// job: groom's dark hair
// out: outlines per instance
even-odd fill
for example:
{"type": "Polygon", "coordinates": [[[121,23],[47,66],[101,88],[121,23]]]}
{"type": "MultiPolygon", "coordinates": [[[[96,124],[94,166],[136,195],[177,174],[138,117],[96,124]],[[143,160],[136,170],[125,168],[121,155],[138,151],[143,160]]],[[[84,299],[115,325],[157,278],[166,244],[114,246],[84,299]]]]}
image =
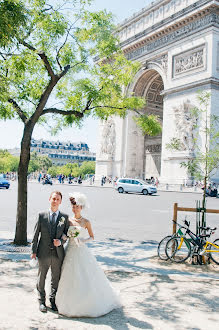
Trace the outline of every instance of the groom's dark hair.
{"type": "Polygon", "coordinates": [[[59,191],[53,191],[52,193],[51,191],[50,197],[50,199],[52,195],[55,194],[60,195],[60,196],[62,200],[62,193],[59,191]]]}

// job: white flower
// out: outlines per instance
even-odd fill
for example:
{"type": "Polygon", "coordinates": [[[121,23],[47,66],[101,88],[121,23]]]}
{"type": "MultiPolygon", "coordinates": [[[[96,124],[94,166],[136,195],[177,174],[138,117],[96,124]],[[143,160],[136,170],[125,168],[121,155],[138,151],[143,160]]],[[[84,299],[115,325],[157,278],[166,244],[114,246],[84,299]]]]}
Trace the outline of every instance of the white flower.
{"type": "Polygon", "coordinates": [[[70,227],[69,228],[67,234],[68,237],[72,237],[76,238],[80,233],[80,227],[78,226],[72,226],[70,227]]]}
{"type": "Polygon", "coordinates": [[[65,220],[66,219],[62,216],[60,219],[59,224],[58,222],[58,226],[62,226],[64,224],[65,220]]]}

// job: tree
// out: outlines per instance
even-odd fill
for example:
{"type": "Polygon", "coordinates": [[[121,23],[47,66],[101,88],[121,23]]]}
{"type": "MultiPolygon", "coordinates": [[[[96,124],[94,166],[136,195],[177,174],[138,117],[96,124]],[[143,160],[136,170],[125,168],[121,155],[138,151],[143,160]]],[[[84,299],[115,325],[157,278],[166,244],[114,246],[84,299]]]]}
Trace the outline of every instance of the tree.
{"type": "Polygon", "coordinates": [[[0,47],[4,47],[12,43],[19,34],[21,29],[26,23],[26,12],[25,7],[24,7],[22,2],[18,0],[1,0],[0,3],[0,18],[1,16],[0,25],[0,47]]]}
{"type": "MultiPolygon", "coordinates": [[[[215,174],[219,167],[219,116],[213,114],[209,114],[209,106],[211,98],[211,94],[208,92],[199,92],[197,96],[199,102],[199,106],[195,107],[190,110],[192,120],[194,124],[193,127],[194,132],[193,143],[194,148],[193,151],[193,157],[186,161],[181,162],[181,166],[185,167],[193,178],[198,180],[202,180],[204,184],[202,203],[202,209],[205,209],[206,199],[206,190],[208,181],[215,174]]],[[[173,137],[170,142],[167,146],[167,148],[180,151],[182,148],[182,140],[173,137]]],[[[202,227],[205,223],[205,215],[203,211],[202,216],[202,227]]]]}
{"type": "Polygon", "coordinates": [[[95,162],[93,161],[85,161],[85,163],[84,161],[80,167],[79,172],[80,170],[80,176],[81,174],[83,178],[86,174],[94,174],[95,172],[95,162]]]}
{"type": "Polygon", "coordinates": [[[36,151],[35,151],[31,153],[30,158],[28,169],[28,173],[30,173],[38,171],[47,171],[52,165],[52,163],[48,156],[42,156],[38,155],[36,151]]]}
{"type": "Polygon", "coordinates": [[[19,36],[15,36],[16,42],[0,51],[0,119],[7,119],[15,118],[21,120],[24,125],[18,174],[18,198],[15,239],[14,244],[27,244],[27,176],[30,157],[30,141],[36,124],[50,124],[53,133],[66,126],[76,125],[81,126],[85,117],[92,116],[105,119],[113,115],[125,116],[128,109],[134,110],[141,109],[144,104],[144,100],[133,96],[126,96],[123,92],[123,87],[127,86],[139,68],[139,64],[129,62],[125,57],[119,47],[119,42],[114,33],[114,26],[112,22],[112,16],[104,11],[90,13],[85,9],[85,5],[89,4],[90,0],[79,0],[51,2],[43,0],[25,0],[25,5],[27,22],[19,32],[19,36]],[[96,64],[91,61],[94,57],[98,58],[96,64]]]}
{"type": "Polygon", "coordinates": [[[19,160],[19,158],[11,155],[7,150],[0,150],[0,173],[12,172],[16,172],[18,168],[19,160]]]}

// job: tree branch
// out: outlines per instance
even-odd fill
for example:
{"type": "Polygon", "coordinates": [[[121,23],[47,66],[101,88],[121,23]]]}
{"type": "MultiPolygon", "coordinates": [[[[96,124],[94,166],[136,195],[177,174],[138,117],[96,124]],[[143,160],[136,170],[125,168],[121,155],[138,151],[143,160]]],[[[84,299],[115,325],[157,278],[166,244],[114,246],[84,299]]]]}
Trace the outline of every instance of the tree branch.
{"type": "Polygon", "coordinates": [[[57,76],[58,78],[59,81],[65,74],[66,76],[66,74],[70,69],[71,68],[70,65],[66,65],[68,66],[65,66],[63,71],[57,76]]]}
{"type": "Polygon", "coordinates": [[[56,60],[60,68],[61,71],[62,69],[62,67],[59,61],[59,54],[62,48],[63,48],[67,41],[71,28],[71,25],[67,32],[65,40],[61,46],[60,47],[58,51],[56,56],[56,60]]]}
{"type": "Polygon", "coordinates": [[[75,115],[77,117],[81,118],[85,115],[84,114],[83,112],[78,112],[74,110],[67,110],[67,111],[55,108],[46,108],[48,109],[44,109],[40,116],[42,116],[49,113],[54,114],[60,114],[65,116],[68,115],[75,115]]]}
{"type": "Polygon", "coordinates": [[[26,115],[24,113],[19,106],[16,101],[10,98],[9,97],[8,102],[12,104],[14,108],[23,122],[26,123],[27,119],[26,115]]]}
{"type": "Polygon", "coordinates": [[[23,40],[19,40],[20,43],[24,46],[33,51],[37,53],[42,60],[47,71],[50,77],[53,79],[55,78],[55,73],[54,73],[52,68],[49,62],[48,58],[44,52],[38,52],[37,49],[23,40]]]}
{"type": "MultiPolygon", "coordinates": [[[[119,107],[109,106],[105,105],[107,106],[95,106],[88,109],[91,110],[97,108],[108,108],[121,110],[124,109],[129,109],[126,107],[119,107]]],[[[139,114],[141,114],[137,112],[137,110],[133,109],[135,111],[139,114]]]]}

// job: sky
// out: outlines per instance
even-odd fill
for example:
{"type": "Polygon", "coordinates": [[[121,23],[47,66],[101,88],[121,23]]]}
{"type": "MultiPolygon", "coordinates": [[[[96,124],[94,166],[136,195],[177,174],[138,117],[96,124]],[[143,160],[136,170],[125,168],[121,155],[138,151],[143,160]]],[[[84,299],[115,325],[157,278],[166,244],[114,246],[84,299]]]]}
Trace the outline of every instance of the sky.
{"type": "MultiPolygon", "coordinates": [[[[96,152],[97,139],[98,127],[98,121],[92,118],[87,118],[84,122],[83,126],[80,130],[74,127],[62,130],[60,133],[52,137],[47,130],[42,127],[38,126],[35,127],[32,137],[36,139],[42,139],[40,138],[56,141],[56,140],[63,141],[79,142],[82,141],[87,143],[90,148],[91,152],[96,152]]],[[[115,23],[118,23],[131,16],[142,9],[152,2],[151,0],[94,0],[90,10],[100,10],[105,9],[112,12],[115,17],[115,23]]],[[[8,149],[18,147],[20,147],[20,142],[22,137],[23,127],[22,122],[12,120],[8,121],[0,121],[0,149],[8,149]]]]}

